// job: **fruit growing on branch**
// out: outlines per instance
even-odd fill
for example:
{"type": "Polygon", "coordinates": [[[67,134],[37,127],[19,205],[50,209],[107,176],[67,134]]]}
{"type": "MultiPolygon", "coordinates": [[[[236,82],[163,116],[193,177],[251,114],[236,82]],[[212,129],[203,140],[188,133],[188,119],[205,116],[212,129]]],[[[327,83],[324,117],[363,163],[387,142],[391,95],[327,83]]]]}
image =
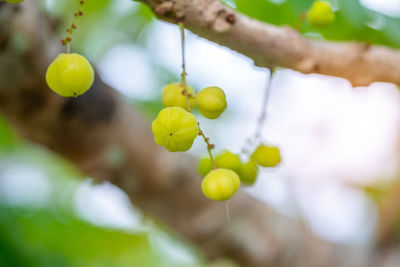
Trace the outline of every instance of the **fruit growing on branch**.
{"type": "Polygon", "coordinates": [[[208,157],[204,158],[201,158],[198,163],[198,169],[199,173],[203,176],[207,175],[211,170],[213,166],[212,167],[212,162],[210,158],[208,157]]]}
{"type": "Polygon", "coordinates": [[[240,180],[237,174],[231,170],[220,168],[222,169],[217,169],[212,171],[203,179],[202,184],[202,190],[205,196],[210,199],[220,201],[224,201],[230,199],[237,191],[240,185],[240,180]]]}
{"type": "Polygon", "coordinates": [[[249,161],[241,165],[239,171],[239,175],[241,182],[246,183],[244,184],[250,185],[254,184],[257,178],[258,174],[258,167],[255,162],[251,161],[249,161]]]}
{"type": "Polygon", "coordinates": [[[165,108],[166,107],[172,107],[177,106],[182,108],[187,109],[187,98],[186,94],[189,94],[189,98],[190,108],[192,108],[195,106],[195,102],[194,97],[195,96],[194,92],[192,88],[188,86],[186,86],[186,90],[185,92],[185,88],[182,83],[172,83],[165,86],[162,93],[162,102],[165,108]]]}
{"type": "Polygon", "coordinates": [[[329,2],[325,1],[315,1],[310,9],[307,13],[307,19],[308,23],[312,26],[319,27],[325,27],[331,24],[334,20],[335,19],[335,15],[329,2]]]}
{"type": "Polygon", "coordinates": [[[240,157],[236,154],[232,153],[228,151],[224,151],[215,158],[215,162],[217,167],[220,168],[224,168],[229,169],[236,172],[238,174],[239,174],[239,170],[242,163],[240,157]]]}
{"type": "Polygon", "coordinates": [[[225,94],[223,90],[217,87],[208,87],[198,92],[196,99],[199,109],[200,113],[205,117],[209,119],[214,119],[218,118],[225,109],[227,105],[226,98],[225,94]]]}
{"type": "Polygon", "coordinates": [[[74,19],[70,27],[66,30],[67,36],[61,40],[61,44],[66,45],[66,53],[61,53],[49,66],[46,73],[46,81],[51,90],[64,97],[76,97],[86,92],[92,85],[94,81],[94,71],[90,63],[84,56],[74,53],[70,53],[72,38],[71,38],[73,31],[77,28],[76,23],[79,17],[83,16],[83,8],[86,0],[79,0],[80,8],[78,12],[74,13],[74,19]]]}
{"type": "Polygon", "coordinates": [[[263,167],[274,167],[280,163],[281,161],[280,151],[279,148],[262,144],[256,148],[256,149],[251,156],[251,158],[254,162],[263,167]]]}
{"type": "Polygon", "coordinates": [[[198,135],[199,131],[197,120],[193,114],[180,107],[168,107],[161,110],[158,115],[156,119],[152,123],[152,129],[154,137],[155,142],[159,145],[164,147],[171,152],[184,151],[190,149],[195,139],[198,135]]]}
{"type": "Polygon", "coordinates": [[[75,97],[81,95],[90,89],[94,81],[94,71],[91,65],[86,58],[78,54],[68,54],[62,53],[50,64],[47,70],[46,75],[46,80],[48,85],[53,91],[62,96],[67,97],[75,97]]]}

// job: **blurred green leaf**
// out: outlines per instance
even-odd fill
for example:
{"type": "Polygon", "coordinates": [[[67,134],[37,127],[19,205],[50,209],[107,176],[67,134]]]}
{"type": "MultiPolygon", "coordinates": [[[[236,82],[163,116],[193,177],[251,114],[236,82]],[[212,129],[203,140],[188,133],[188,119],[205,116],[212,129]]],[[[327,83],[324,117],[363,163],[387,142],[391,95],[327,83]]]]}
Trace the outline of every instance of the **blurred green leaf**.
{"type": "Polygon", "coordinates": [[[6,266],[99,266],[158,266],[160,259],[152,251],[148,240],[146,234],[133,234],[123,233],[113,230],[102,229],[81,221],[75,218],[69,218],[67,226],[56,219],[52,214],[47,211],[40,211],[29,217],[25,218],[21,216],[17,216],[11,208],[0,207],[0,245],[4,250],[0,251],[9,251],[10,253],[0,253],[0,261],[6,266]],[[20,263],[15,265],[16,261],[20,263]],[[21,262],[26,262],[21,265],[21,262]]]}
{"type": "MultiPolygon", "coordinates": [[[[93,225],[83,219],[76,212],[76,194],[83,181],[83,176],[70,162],[40,146],[23,142],[10,153],[0,158],[0,192],[8,192],[0,197],[0,267],[22,266],[33,267],[56,267],[70,266],[79,267],[138,266],[187,267],[202,266],[201,259],[197,254],[188,244],[178,239],[163,226],[144,219],[142,230],[135,232],[131,229],[115,229],[93,225]],[[30,172],[35,169],[41,174],[48,192],[42,192],[34,191],[36,196],[49,195],[46,203],[38,205],[35,201],[26,201],[21,193],[30,189],[39,190],[28,185],[21,191],[16,186],[24,186],[24,182],[13,181],[13,186],[4,188],[9,183],[2,183],[2,179],[8,179],[19,178],[25,174],[20,171],[30,172]],[[190,255],[192,263],[186,263],[167,253],[180,247],[185,255],[190,255]],[[15,188],[16,196],[8,190],[15,188]],[[14,174],[9,171],[18,170],[19,174],[14,174]],[[22,199],[14,201],[19,195],[22,199]],[[156,245],[162,241],[162,246],[156,245]],[[10,195],[13,200],[9,200],[10,195]]],[[[10,138],[14,138],[8,127],[0,127],[8,130],[10,138]]]]}
{"type": "Polygon", "coordinates": [[[309,36],[314,36],[319,35],[326,39],[340,41],[354,40],[356,41],[374,44],[380,44],[398,48],[400,47],[400,18],[393,18],[368,9],[361,5],[358,0],[338,0],[332,3],[336,10],[335,15],[335,21],[329,26],[325,28],[311,28],[304,19],[304,15],[311,6],[314,0],[288,0],[284,1],[272,0],[236,0],[237,9],[241,12],[247,15],[262,21],[277,25],[287,25],[297,29],[301,32],[309,36]]]}
{"type": "Polygon", "coordinates": [[[9,125],[4,118],[0,115],[0,156],[4,155],[7,153],[9,153],[20,143],[19,138],[17,138],[15,134],[11,129],[9,125]]]}
{"type": "MultiPolygon", "coordinates": [[[[95,61],[101,58],[108,49],[118,44],[132,42],[143,45],[144,41],[140,38],[147,29],[154,17],[151,11],[147,6],[131,1],[95,0],[97,1],[87,1],[84,7],[84,16],[79,18],[77,24],[78,30],[74,31],[72,38],[73,40],[71,46],[73,51],[81,51],[91,59],[95,61]]],[[[74,17],[73,13],[79,10],[79,1],[61,0],[56,0],[57,4],[48,5],[44,5],[52,16],[56,17],[62,22],[58,33],[60,40],[65,37],[65,29],[71,24],[74,17]]]]}

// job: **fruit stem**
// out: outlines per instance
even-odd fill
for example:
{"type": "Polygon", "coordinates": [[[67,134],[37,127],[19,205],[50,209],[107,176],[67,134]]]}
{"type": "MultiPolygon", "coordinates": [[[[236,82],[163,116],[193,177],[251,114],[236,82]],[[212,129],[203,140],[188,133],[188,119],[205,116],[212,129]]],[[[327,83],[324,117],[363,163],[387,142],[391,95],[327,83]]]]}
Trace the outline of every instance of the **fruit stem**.
{"type": "Polygon", "coordinates": [[[267,115],[267,109],[270,96],[270,93],[272,89],[272,85],[273,75],[275,71],[275,69],[274,68],[270,68],[269,79],[266,86],[264,94],[263,101],[260,114],[258,120],[256,128],[254,134],[254,138],[258,139],[264,126],[266,121],[267,115]]]}
{"type": "Polygon", "coordinates": [[[191,112],[190,99],[188,98],[190,98],[189,94],[187,90],[186,89],[184,93],[186,97],[187,110],[190,112],[191,112]]]}
{"type": "Polygon", "coordinates": [[[191,110],[190,103],[189,99],[190,97],[189,93],[187,89],[187,83],[186,76],[187,76],[185,60],[185,39],[184,26],[182,22],[180,22],[179,25],[181,37],[181,43],[182,63],[182,67],[181,80],[181,84],[182,84],[184,89],[183,93],[186,97],[187,106],[187,110],[190,112],[191,110]]]}
{"type": "Polygon", "coordinates": [[[186,82],[186,78],[187,72],[186,74],[185,56],[185,39],[184,26],[182,22],[179,23],[181,38],[181,44],[182,62],[182,71],[181,76],[182,82],[184,86],[184,88],[185,90],[187,85],[186,82]]]}
{"type": "Polygon", "coordinates": [[[212,166],[214,170],[218,168],[217,167],[215,163],[215,161],[212,155],[212,151],[211,151],[214,147],[214,145],[209,142],[209,138],[205,136],[204,132],[200,129],[200,125],[198,122],[199,128],[199,135],[203,137],[204,142],[207,144],[207,148],[211,162],[212,162],[212,166]]]}
{"type": "MultiPolygon", "coordinates": [[[[187,88],[187,83],[186,76],[187,76],[185,60],[185,37],[184,26],[182,22],[179,23],[179,25],[181,37],[181,44],[182,60],[182,64],[181,83],[184,89],[183,93],[186,97],[187,111],[191,112],[190,98],[191,96],[187,88]]],[[[207,145],[207,148],[211,162],[212,162],[213,168],[214,170],[217,169],[211,150],[214,148],[214,145],[209,142],[209,138],[205,136],[203,131],[200,129],[200,125],[198,121],[199,129],[199,135],[201,135],[207,145]]]]}
{"type": "Polygon", "coordinates": [[[67,30],[67,34],[64,40],[63,38],[61,41],[63,45],[66,45],[66,50],[67,54],[70,54],[71,47],[72,37],[71,38],[73,31],[77,28],[76,25],[77,21],[80,16],[83,16],[83,11],[85,2],[89,0],[79,0],[80,6],[78,12],[74,13],[74,17],[73,21],[67,30]]]}
{"type": "Polygon", "coordinates": [[[275,68],[270,68],[269,77],[266,88],[265,88],[263,100],[261,110],[253,136],[248,138],[245,143],[242,149],[241,153],[243,154],[247,154],[247,146],[252,145],[253,141],[258,140],[261,135],[262,130],[265,124],[267,116],[267,109],[270,96],[270,92],[272,91],[272,84],[273,76],[275,72],[275,68]]]}

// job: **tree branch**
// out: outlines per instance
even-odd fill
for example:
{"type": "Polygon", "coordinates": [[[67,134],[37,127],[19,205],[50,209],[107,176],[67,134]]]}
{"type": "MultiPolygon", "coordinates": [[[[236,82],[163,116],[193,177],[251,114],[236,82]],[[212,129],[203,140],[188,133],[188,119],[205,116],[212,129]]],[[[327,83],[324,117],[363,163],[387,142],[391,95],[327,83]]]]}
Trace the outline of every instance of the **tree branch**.
{"type": "Polygon", "coordinates": [[[219,0],[141,0],[150,6],[160,18],[173,23],[183,21],[186,28],[194,33],[211,41],[230,48],[252,59],[257,66],[266,67],[272,67],[277,66],[291,69],[305,73],[316,73],[340,77],[347,79],[355,86],[367,85],[373,82],[388,82],[400,84],[400,52],[392,49],[380,46],[371,46],[367,44],[348,42],[341,43],[313,40],[302,37],[297,31],[288,27],[278,27],[255,20],[241,14],[223,5],[219,0]]]}

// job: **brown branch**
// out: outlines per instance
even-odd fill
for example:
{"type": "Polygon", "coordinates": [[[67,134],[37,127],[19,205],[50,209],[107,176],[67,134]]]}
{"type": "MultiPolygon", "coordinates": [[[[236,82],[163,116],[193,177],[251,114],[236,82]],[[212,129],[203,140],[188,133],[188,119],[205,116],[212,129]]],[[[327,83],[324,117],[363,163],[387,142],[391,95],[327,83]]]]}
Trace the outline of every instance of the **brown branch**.
{"type": "Polygon", "coordinates": [[[358,43],[348,42],[338,43],[313,40],[302,37],[296,30],[286,27],[278,27],[257,21],[241,14],[224,5],[217,0],[141,0],[148,4],[159,17],[173,23],[183,21],[187,29],[211,41],[230,48],[254,60],[256,65],[264,67],[273,67],[277,66],[291,69],[305,73],[317,73],[345,78],[349,80],[354,86],[367,85],[373,82],[388,82],[400,84],[400,52],[389,48],[358,43]]]}

